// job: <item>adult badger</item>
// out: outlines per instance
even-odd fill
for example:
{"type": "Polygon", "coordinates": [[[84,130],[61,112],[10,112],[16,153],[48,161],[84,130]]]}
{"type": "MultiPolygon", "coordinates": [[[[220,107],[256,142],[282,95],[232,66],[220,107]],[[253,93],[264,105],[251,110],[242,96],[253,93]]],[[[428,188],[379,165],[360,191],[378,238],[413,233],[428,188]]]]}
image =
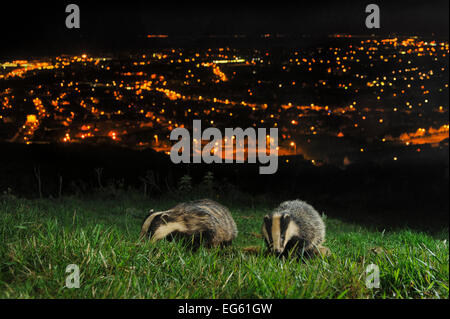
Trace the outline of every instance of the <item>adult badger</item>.
{"type": "Polygon", "coordinates": [[[280,256],[287,256],[291,251],[299,255],[303,254],[308,258],[318,253],[329,254],[329,249],[321,245],[325,239],[325,225],[319,214],[312,206],[301,200],[284,201],[274,210],[270,214],[265,216],[262,228],[262,233],[269,250],[280,256]]]}
{"type": "Polygon", "coordinates": [[[142,226],[140,236],[142,238],[148,237],[153,242],[157,241],[166,237],[172,238],[177,237],[183,237],[187,239],[197,247],[202,241],[207,247],[215,247],[221,245],[229,245],[237,235],[237,228],[229,210],[225,207],[214,201],[209,199],[203,199],[196,201],[181,203],[166,211],[155,212],[152,210],[145,220],[142,226]]]}

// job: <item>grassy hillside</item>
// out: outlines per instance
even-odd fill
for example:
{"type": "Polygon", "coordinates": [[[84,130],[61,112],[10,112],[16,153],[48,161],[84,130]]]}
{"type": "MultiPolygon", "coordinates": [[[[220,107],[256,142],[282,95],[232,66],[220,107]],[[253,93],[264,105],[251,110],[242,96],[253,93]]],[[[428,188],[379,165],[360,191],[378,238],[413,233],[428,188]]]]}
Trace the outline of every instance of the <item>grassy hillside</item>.
{"type": "Polygon", "coordinates": [[[238,238],[231,247],[219,250],[201,248],[193,253],[180,243],[163,241],[153,245],[148,242],[141,243],[137,240],[142,220],[148,209],[167,209],[175,204],[175,200],[153,201],[147,199],[128,197],[124,199],[92,199],[64,198],[57,200],[23,200],[9,196],[0,198],[0,298],[449,298],[449,262],[448,227],[439,234],[430,235],[405,229],[391,232],[365,228],[325,217],[327,228],[327,245],[332,251],[332,256],[301,262],[294,260],[281,260],[271,256],[250,254],[243,251],[243,247],[253,245],[264,246],[259,233],[263,215],[272,207],[255,208],[229,206],[239,228],[238,238]],[[65,271],[68,264],[78,264],[81,274],[80,288],[70,289],[64,287],[68,275],[65,271]],[[380,288],[366,289],[366,266],[372,263],[378,265],[380,272],[380,288]]]}

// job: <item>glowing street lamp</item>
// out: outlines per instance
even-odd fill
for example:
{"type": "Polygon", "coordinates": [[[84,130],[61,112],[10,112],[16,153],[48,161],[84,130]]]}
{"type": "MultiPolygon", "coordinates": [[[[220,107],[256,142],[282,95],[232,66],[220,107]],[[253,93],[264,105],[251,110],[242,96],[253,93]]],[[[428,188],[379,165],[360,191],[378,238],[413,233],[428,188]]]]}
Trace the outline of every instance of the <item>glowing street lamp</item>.
{"type": "Polygon", "coordinates": [[[296,154],[296,144],[293,140],[291,143],[290,141],[290,146],[294,148],[294,154],[296,154]]]}

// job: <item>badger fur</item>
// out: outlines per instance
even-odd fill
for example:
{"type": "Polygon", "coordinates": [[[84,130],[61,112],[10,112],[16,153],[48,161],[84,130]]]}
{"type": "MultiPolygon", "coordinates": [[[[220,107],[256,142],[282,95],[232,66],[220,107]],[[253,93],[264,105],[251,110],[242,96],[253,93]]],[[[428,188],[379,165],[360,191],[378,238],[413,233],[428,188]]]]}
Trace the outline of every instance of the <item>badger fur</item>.
{"type": "Polygon", "coordinates": [[[286,201],[282,203],[269,214],[264,217],[264,222],[262,228],[262,234],[269,250],[279,256],[287,256],[291,251],[299,255],[303,254],[310,257],[318,253],[328,254],[328,248],[321,246],[325,239],[325,225],[322,219],[318,213],[312,206],[301,200],[294,200],[292,201],[286,201]]]}
{"type": "Polygon", "coordinates": [[[143,223],[140,236],[143,238],[148,237],[153,242],[157,241],[164,238],[185,237],[197,247],[202,241],[207,247],[212,247],[231,244],[232,240],[237,236],[237,228],[229,210],[225,207],[214,201],[206,199],[196,201],[181,203],[166,211],[154,212],[152,210],[143,223]]]}

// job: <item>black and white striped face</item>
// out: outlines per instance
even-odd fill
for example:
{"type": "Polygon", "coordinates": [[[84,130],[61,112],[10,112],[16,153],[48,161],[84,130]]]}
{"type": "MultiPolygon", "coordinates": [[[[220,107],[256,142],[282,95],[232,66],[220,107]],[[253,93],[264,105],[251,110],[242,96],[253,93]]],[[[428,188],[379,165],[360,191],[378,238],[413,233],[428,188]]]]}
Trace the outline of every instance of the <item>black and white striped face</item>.
{"type": "Polygon", "coordinates": [[[296,223],[292,220],[290,215],[283,213],[276,213],[271,216],[267,215],[264,218],[264,222],[262,232],[269,249],[278,255],[282,255],[285,250],[287,245],[294,237],[298,237],[299,232],[299,228],[296,223]]]}
{"type": "Polygon", "coordinates": [[[147,236],[152,242],[159,240],[176,231],[185,231],[186,229],[185,225],[179,221],[174,219],[167,211],[157,212],[153,212],[153,209],[149,215],[144,222],[141,231],[141,237],[147,236]]]}

